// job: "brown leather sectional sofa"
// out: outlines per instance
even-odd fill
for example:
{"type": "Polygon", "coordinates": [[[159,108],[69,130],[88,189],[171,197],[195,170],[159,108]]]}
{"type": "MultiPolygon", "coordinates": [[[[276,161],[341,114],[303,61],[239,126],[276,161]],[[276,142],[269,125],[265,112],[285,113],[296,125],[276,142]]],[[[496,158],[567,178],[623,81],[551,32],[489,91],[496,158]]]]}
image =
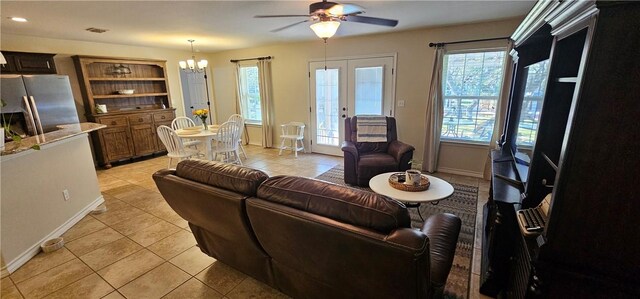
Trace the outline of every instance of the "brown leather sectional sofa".
{"type": "Polygon", "coordinates": [[[205,253],[295,298],[429,298],[440,297],[450,269],[461,224],[460,218],[450,214],[435,215],[428,219],[421,230],[410,228],[409,213],[403,204],[380,195],[313,179],[289,176],[268,177],[264,172],[246,167],[196,160],[187,160],[179,163],[176,169],[160,170],[153,177],[160,191],[171,207],[182,217],[187,220],[201,250],[205,253]]]}

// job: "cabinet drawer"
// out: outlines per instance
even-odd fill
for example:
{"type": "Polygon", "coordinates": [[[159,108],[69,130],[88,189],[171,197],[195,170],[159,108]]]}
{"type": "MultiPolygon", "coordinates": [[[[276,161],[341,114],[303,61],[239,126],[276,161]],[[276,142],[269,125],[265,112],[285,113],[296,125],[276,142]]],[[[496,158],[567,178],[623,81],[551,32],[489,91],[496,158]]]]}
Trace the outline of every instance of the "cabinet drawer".
{"type": "Polygon", "coordinates": [[[160,112],[154,114],[154,120],[156,123],[159,122],[172,121],[174,118],[174,113],[172,112],[160,112]]]}
{"type": "Polygon", "coordinates": [[[151,123],[152,121],[152,115],[148,114],[139,114],[135,115],[128,116],[129,120],[130,125],[141,124],[151,123]]]}
{"type": "Polygon", "coordinates": [[[99,123],[107,125],[109,127],[122,126],[126,126],[128,125],[127,120],[125,117],[106,117],[108,118],[102,118],[98,119],[99,123]]]}

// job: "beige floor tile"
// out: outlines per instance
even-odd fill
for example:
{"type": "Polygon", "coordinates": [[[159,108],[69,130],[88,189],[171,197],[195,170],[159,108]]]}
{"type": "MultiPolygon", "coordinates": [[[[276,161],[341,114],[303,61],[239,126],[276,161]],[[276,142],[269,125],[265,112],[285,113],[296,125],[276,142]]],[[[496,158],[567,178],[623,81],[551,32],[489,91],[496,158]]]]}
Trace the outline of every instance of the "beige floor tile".
{"type": "Polygon", "coordinates": [[[150,245],[164,238],[181,230],[180,228],[165,221],[161,221],[161,222],[141,230],[129,236],[129,238],[141,245],[145,247],[150,245]]]}
{"type": "Polygon", "coordinates": [[[143,211],[139,209],[132,206],[121,209],[113,210],[109,210],[102,214],[92,216],[107,225],[113,225],[119,222],[127,220],[142,215],[143,211]]]}
{"type": "Polygon", "coordinates": [[[161,219],[148,213],[144,212],[138,216],[132,218],[127,220],[122,221],[112,225],[110,227],[124,235],[130,235],[141,230],[154,225],[162,221],[161,219]]]}
{"type": "Polygon", "coordinates": [[[480,278],[479,275],[473,274],[472,274],[470,279],[469,294],[469,299],[479,299],[481,294],[479,292],[479,282],[480,278]]]}
{"type": "Polygon", "coordinates": [[[232,299],[257,298],[267,299],[284,298],[291,298],[276,290],[267,285],[256,280],[250,277],[248,277],[230,292],[226,296],[232,299]]]}
{"type": "Polygon", "coordinates": [[[182,230],[177,232],[147,247],[147,249],[153,252],[157,255],[167,260],[168,260],[190,248],[191,247],[195,246],[196,242],[194,237],[192,233],[182,230]]]}
{"type": "Polygon", "coordinates": [[[168,293],[192,277],[186,273],[173,265],[169,263],[165,263],[152,270],[127,284],[119,289],[119,292],[123,294],[126,298],[160,298],[168,293]]]}
{"type": "Polygon", "coordinates": [[[11,286],[4,289],[3,288],[0,294],[0,298],[7,299],[20,299],[24,298],[20,293],[17,288],[16,286],[11,286]]]}
{"type": "Polygon", "coordinates": [[[95,271],[101,269],[126,257],[142,249],[142,246],[141,246],[127,238],[122,238],[83,255],[79,258],[95,271]]]}
{"type": "Polygon", "coordinates": [[[170,260],[171,263],[177,266],[191,275],[195,275],[203,270],[209,266],[216,261],[214,258],[210,257],[201,251],[199,247],[194,246],[189,249],[178,255],[170,260]]]}
{"type": "Polygon", "coordinates": [[[195,278],[192,278],[186,282],[178,287],[164,297],[162,299],[171,299],[198,298],[202,298],[219,299],[224,297],[222,295],[211,288],[207,286],[195,278]]]}
{"type": "MultiPolygon", "coordinates": [[[[147,190],[143,188],[130,183],[122,184],[118,182],[119,186],[114,187],[108,190],[103,191],[103,193],[113,196],[119,199],[132,195],[137,193],[146,191],[147,190]]],[[[114,169],[113,171],[117,171],[119,170],[114,169]]]]}
{"type": "Polygon", "coordinates": [[[104,297],[101,298],[103,299],[124,299],[126,298],[117,291],[113,291],[115,292],[112,292],[106,296],[104,297]]]}
{"type": "Polygon", "coordinates": [[[226,294],[242,282],[247,276],[240,272],[216,260],[212,265],[196,275],[195,277],[210,287],[222,294],[226,294]]]}
{"type": "Polygon", "coordinates": [[[102,229],[107,226],[101,222],[90,216],[86,216],[67,231],[62,235],[65,242],[69,242],[78,238],[84,236],[102,229]]]}
{"type": "Polygon", "coordinates": [[[131,206],[125,202],[122,201],[114,197],[110,197],[110,198],[114,198],[104,204],[108,207],[108,211],[112,212],[123,209],[130,208],[131,208],[131,206]]]}
{"type": "Polygon", "coordinates": [[[60,265],[17,284],[17,286],[21,293],[27,298],[40,298],[75,282],[87,276],[92,273],[91,269],[88,267],[78,259],[74,259],[66,263],[60,265]]]}
{"type": "Polygon", "coordinates": [[[146,191],[148,192],[138,194],[127,200],[128,203],[140,209],[145,210],[151,209],[166,202],[160,193],[146,191]]]}
{"type": "Polygon", "coordinates": [[[114,287],[118,288],[122,286],[159,265],[164,261],[162,259],[146,249],[143,249],[135,253],[96,272],[110,284],[114,287]]]}
{"type": "Polygon", "coordinates": [[[164,220],[174,225],[184,229],[188,229],[189,228],[189,224],[188,221],[184,220],[183,218],[176,214],[175,216],[170,217],[167,219],[164,220]]]}
{"type": "Polygon", "coordinates": [[[474,248],[473,252],[472,267],[472,274],[480,275],[481,271],[482,250],[483,249],[474,248]]]}
{"type": "Polygon", "coordinates": [[[125,186],[130,184],[129,182],[122,180],[118,179],[117,181],[111,182],[107,184],[101,183],[99,183],[101,192],[106,195],[106,193],[104,193],[120,187],[125,186]]]}
{"type": "Polygon", "coordinates": [[[59,250],[49,253],[42,252],[37,255],[19,268],[10,275],[12,282],[18,283],[57,266],[65,263],[75,258],[75,257],[68,249],[63,247],[59,250]]]}
{"type": "Polygon", "coordinates": [[[74,298],[81,299],[101,298],[114,290],[111,286],[98,275],[94,273],[65,287],[45,297],[46,298],[51,298],[70,299],[74,298]]]}
{"type": "Polygon", "coordinates": [[[105,245],[124,237],[123,235],[114,230],[110,228],[106,228],[101,230],[85,236],[65,244],[65,247],[77,256],[80,256],[85,254],[105,245]]]}

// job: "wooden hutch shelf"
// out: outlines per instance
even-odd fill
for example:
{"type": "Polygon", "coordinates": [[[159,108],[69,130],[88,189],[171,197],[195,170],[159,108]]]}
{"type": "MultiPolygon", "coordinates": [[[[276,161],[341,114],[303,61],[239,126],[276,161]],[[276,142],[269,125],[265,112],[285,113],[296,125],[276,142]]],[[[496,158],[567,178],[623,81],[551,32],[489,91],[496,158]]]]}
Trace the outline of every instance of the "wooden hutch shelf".
{"type": "Polygon", "coordinates": [[[124,95],[120,94],[100,95],[94,95],[93,98],[96,99],[103,99],[120,98],[124,98],[145,97],[166,96],[168,96],[168,93],[140,93],[142,94],[138,94],[124,95]]]}
{"type": "Polygon", "coordinates": [[[95,152],[100,164],[109,168],[113,162],[166,151],[164,146],[157,136],[156,128],[161,125],[170,125],[175,116],[175,109],[171,108],[171,102],[166,72],[166,62],[161,60],[83,56],[73,56],[74,61],[83,93],[86,114],[88,120],[107,125],[107,128],[96,132],[92,135],[95,152]],[[96,113],[96,105],[106,105],[107,113],[96,113]],[[118,94],[118,90],[133,89],[135,94],[118,94]]]}

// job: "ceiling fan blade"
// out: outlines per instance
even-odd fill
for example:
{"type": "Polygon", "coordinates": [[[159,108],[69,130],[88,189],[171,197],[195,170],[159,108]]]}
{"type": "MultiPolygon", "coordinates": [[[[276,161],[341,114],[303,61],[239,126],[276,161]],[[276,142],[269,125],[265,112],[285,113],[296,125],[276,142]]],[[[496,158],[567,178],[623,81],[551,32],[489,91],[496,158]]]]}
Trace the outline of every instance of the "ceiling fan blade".
{"type": "Polygon", "coordinates": [[[289,17],[310,17],[310,15],[255,15],[254,18],[272,18],[289,17]]]}
{"type": "Polygon", "coordinates": [[[341,4],[337,4],[327,10],[329,14],[336,16],[347,15],[357,14],[361,14],[365,12],[363,7],[359,6],[355,4],[345,3],[341,4]]]}
{"type": "Polygon", "coordinates": [[[348,15],[344,17],[346,21],[364,23],[378,25],[393,27],[394,27],[398,24],[397,20],[379,18],[362,16],[352,15],[348,15]]]}
{"type": "Polygon", "coordinates": [[[278,32],[289,28],[302,23],[308,22],[310,20],[305,20],[303,21],[297,22],[283,27],[272,30],[270,31],[273,32],[278,32]]]}

